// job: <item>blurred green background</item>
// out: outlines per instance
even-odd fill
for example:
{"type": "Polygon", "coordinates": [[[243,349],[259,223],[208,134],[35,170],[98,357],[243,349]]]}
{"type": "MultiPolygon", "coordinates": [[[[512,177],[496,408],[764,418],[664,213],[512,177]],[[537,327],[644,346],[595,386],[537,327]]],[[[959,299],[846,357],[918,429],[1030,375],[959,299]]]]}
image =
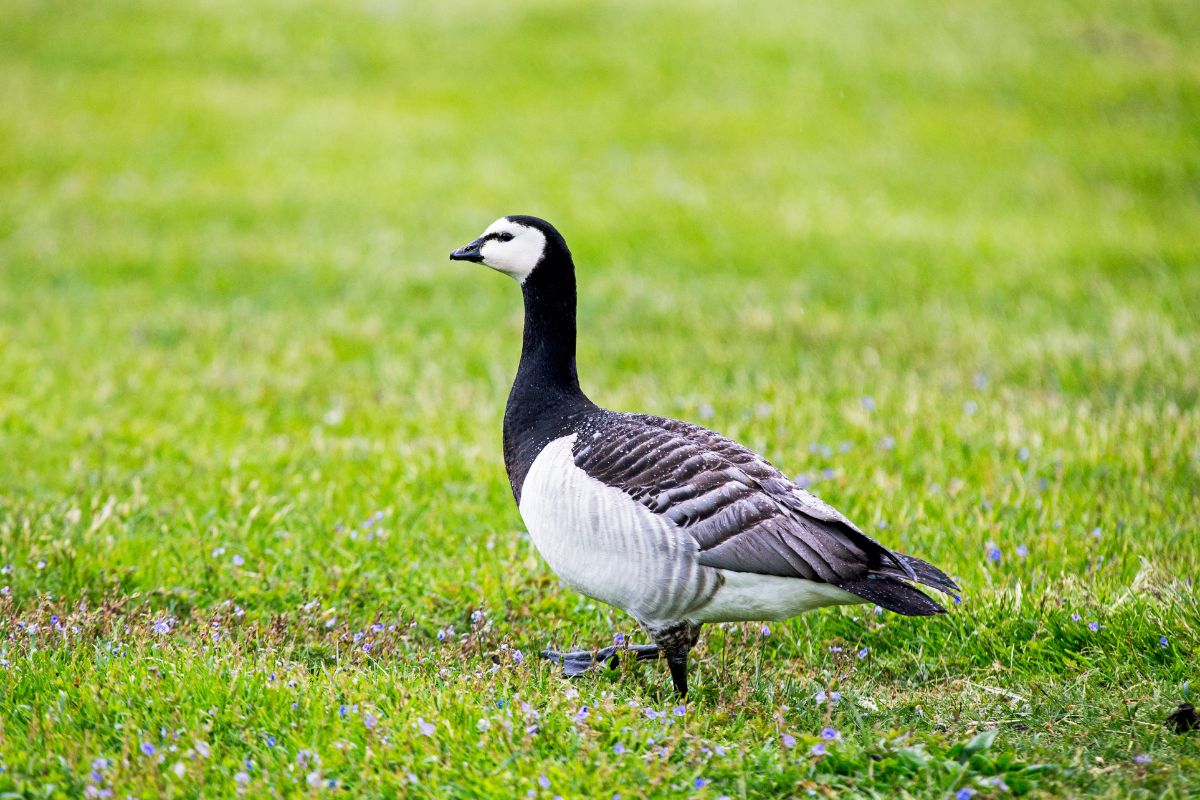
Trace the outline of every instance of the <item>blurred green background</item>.
{"type": "Polygon", "coordinates": [[[1168,797],[1195,791],[1196,737],[1173,737],[1160,723],[1196,677],[1197,608],[1192,581],[1200,564],[1200,6],[1194,3],[600,3],[0,2],[0,565],[0,766],[0,791],[77,797],[89,785],[137,796],[335,791],[470,796],[496,794],[786,796],[803,791],[926,796],[1020,792],[1168,797]],[[927,557],[961,579],[968,599],[946,619],[863,621],[864,609],[820,612],[761,636],[752,625],[715,630],[697,653],[697,690],[685,721],[649,720],[627,704],[671,704],[664,671],[650,667],[565,684],[530,656],[544,644],[603,644],[631,623],[558,587],[526,539],[502,470],[499,421],[520,348],[520,298],[507,279],[445,257],[507,213],[535,213],[559,226],[576,256],[580,285],[580,374],[599,404],[698,420],[755,448],[888,544],[927,557]],[[844,738],[825,760],[779,745],[781,733],[810,734],[836,723],[844,738]],[[540,733],[503,725],[520,697],[543,711],[540,733]],[[847,666],[829,648],[870,643],[871,659],[847,666]],[[832,685],[847,693],[840,710],[816,707],[810,695],[832,685]],[[995,743],[963,756],[962,743],[998,727],[995,743]],[[581,703],[605,709],[606,722],[576,720],[581,703]],[[93,758],[113,759],[97,783],[86,775],[93,758]]]}

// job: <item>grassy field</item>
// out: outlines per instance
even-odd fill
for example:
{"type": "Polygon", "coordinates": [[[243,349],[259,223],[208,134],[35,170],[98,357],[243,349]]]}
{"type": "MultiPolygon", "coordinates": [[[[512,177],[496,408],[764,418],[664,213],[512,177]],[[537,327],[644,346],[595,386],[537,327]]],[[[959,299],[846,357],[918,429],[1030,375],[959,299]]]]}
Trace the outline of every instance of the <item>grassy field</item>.
{"type": "Polygon", "coordinates": [[[1200,794],[1200,734],[1175,735],[1162,723],[1200,677],[1200,498],[1200,7],[1195,2],[806,4],[521,2],[517,3],[0,1],[0,797],[199,796],[627,797],[1182,797],[1200,794]],[[556,222],[574,249],[580,273],[580,374],[600,404],[698,420],[755,448],[884,541],[945,567],[965,587],[962,602],[940,619],[908,619],[862,607],[820,611],[783,624],[711,626],[693,656],[693,695],[679,708],[663,665],[631,665],[568,682],[534,656],[540,648],[642,640],[629,619],[562,588],[534,551],[511,499],[500,455],[500,418],[520,345],[520,298],[508,279],[445,257],[503,213],[534,213],[556,222]]]}

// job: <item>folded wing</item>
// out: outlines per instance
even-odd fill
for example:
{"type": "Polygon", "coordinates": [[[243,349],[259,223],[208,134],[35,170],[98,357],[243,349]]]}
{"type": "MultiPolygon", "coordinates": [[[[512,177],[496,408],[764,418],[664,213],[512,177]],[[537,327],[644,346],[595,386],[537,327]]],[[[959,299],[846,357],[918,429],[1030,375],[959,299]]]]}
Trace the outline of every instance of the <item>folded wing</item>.
{"type": "Polygon", "coordinates": [[[572,454],[576,465],[598,480],[618,488],[649,509],[672,520],[697,540],[700,564],[731,571],[800,578],[832,584],[900,613],[927,614],[945,610],[905,582],[916,581],[945,590],[954,583],[929,564],[895,553],[867,536],[836,510],[798,486],[753,451],[700,426],[652,416],[614,413],[607,416],[593,431],[577,437],[572,454]]]}

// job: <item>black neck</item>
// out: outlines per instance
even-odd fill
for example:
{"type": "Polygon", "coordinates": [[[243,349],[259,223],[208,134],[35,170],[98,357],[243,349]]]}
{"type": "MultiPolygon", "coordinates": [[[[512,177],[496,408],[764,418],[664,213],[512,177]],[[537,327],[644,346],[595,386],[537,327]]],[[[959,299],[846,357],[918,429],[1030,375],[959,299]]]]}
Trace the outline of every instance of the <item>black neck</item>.
{"type": "MultiPolygon", "coordinates": [[[[532,274],[522,287],[525,312],[522,352],[514,389],[570,395],[580,393],[575,360],[576,336],[576,292],[573,270],[568,260],[567,268],[552,274],[532,274]]],[[[543,264],[538,271],[560,266],[543,264]]]]}
{"type": "Polygon", "coordinates": [[[506,408],[504,430],[506,463],[516,495],[532,460],[546,443],[566,433],[580,416],[596,408],[580,389],[575,362],[576,332],[576,293],[574,269],[569,252],[550,251],[522,286],[525,314],[521,359],[506,408]]]}

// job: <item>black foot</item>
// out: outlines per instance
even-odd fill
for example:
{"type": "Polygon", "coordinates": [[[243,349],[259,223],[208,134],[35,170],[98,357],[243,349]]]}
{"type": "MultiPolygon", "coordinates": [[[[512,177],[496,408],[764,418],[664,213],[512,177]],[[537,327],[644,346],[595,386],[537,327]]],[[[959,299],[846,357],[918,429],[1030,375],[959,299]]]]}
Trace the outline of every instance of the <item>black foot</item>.
{"type": "Polygon", "coordinates": [[[622,652],[634,653],[637,661],[657,660],[661,652],[656,645],[641,645],[619,646],[614,645],[595,651],[576,650],[564,653],[559,653],[549,650],[541,651],[540,656],[563,666],[565,675],[571,677],[580,675],[607,662],[609,667],[615,669],[618,664],[619,657],[622,652]]]}

